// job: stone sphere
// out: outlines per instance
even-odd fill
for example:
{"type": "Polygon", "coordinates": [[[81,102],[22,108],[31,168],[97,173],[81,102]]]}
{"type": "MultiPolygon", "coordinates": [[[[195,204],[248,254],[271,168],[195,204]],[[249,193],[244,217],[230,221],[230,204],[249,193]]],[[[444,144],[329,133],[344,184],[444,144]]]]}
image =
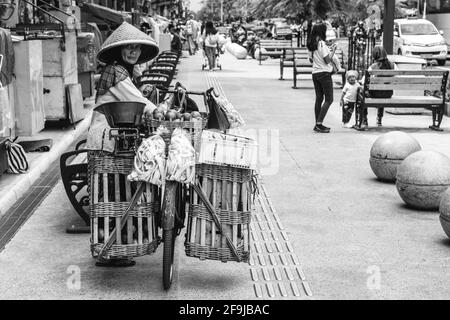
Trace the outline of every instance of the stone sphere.
{"type": "Polygon", "coordinates": [[[433,151],[418,151],[409,156],[398,166],[396,180],[396,186],[400,196],[406,204],[414,208],[428,210],[434,210],[438,209],[442,194],[450,185],[450,158],[441,153],[433,151]]]}
{"type": "Polygon", "coordinates": [[[225,46],[226,50],[238,59],[246,59],[247,55],[247,50],[243,47],[236,43],[227,43],[225,46]]]}
{"type": "Polygon", "coordinates": [[[384,181],[389,181],[394,182],[396,178],[397,170],[398,165],[408,156],[413,153],[421,150],[421,147],[419,143],[415,138],[408,134],[400,131],[392,131],[378,137],[371,147],[369,162],[372,170],[378,179],[384,181]]]}
{"type": "Polygon", "coordinates": [[[439,206],[440,218],[440,222],[443,229],[447,236],[450,238],[450,188],[447,188],[444,192],[441,197],[441,200],[439,206]]]}

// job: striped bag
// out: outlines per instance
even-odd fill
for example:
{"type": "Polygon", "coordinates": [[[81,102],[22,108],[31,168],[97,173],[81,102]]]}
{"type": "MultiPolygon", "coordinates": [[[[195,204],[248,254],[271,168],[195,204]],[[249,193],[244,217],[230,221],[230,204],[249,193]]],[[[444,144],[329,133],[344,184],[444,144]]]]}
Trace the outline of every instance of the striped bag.
{"type": "Polygon", "coordinates": [[[7,172],[16,174],[23,173],[27,171],[29,167],[25,152],[23,148],[20,144],[15,143],[11,140],[6,142],[6,146],[8,162],[8,168],[7,172]]]}

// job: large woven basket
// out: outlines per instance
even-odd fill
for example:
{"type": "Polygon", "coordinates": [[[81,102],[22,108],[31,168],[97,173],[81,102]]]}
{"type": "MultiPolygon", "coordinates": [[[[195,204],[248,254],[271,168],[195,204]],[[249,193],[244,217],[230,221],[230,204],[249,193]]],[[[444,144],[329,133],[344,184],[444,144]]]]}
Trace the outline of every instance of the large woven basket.
{"type": "Polygon", "coordinates": [[[167,129],[161,136],[164,140],[167,147],[169,146],[171,137],[173,132],[176,128],[181,128],[186,130],[189,134],[190,140],[195,149],[198,151],[199,149],[202,131],[206,127],[207,121],[207,114],[202,112],[202,121],[174,121],[158,120],[151,118],[146,117],[145,121],[147,129],[150,134],[155,134],[158,128],[163,127],[167,129]]]}
{"type": "MultiPolygon", "coordinates": [[[[127,180],[127,175],[131,173],[134,158],[132,154],[121,156],[114,156],[105,152],[92,151],[88,153],[89,201],[89,208],[91,223],[91,252],[93,257],[97,257],[109,235],[119,223],[122,216],[127,207],[136,188],[136,183],[127,180]]],[[[112,259],[131,258],[154,253],[160,241],[156,221],[159,205],[159,190],[157,186],[147,184],[144,193],[138,200],[137,204],[131,209],[129,217],[123,229],[115,231],[117,239],[110,249],[106,250],[105,259],[112,259]]]]}
{"type": "Polygon", "coordinates": [[[225,236],[219,233],[211,215],[207,208],[196,192],[192,189],[188,216],[187,235],[185,243],[185,252],[187,256],[196,257],[200,259],[219,260],[223,262],[231,261],[248,262],[250,254],[250,239],[249,234],[251,218],[251,190],[252,170],[199,163],[196,167],[196,172],[202,189],[215,209],[225,236]],[[225,235],[229,237],[237,250],[237,257],[227,243],[225,235]]]}

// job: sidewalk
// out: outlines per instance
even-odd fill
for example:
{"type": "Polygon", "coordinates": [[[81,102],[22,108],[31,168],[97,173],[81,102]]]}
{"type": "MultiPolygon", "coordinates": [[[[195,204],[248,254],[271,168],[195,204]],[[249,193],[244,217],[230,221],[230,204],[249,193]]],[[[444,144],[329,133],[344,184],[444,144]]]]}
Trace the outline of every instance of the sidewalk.
{"type": "Polygon", "coordinates": [[[44,129],[37,134],[31,137],[18,137],[16,142],[29,140],[52,139],[54,143],[49,152],[30,152],[26,153],[29,164],[29,170],[23,174],[16,174],[4,173],[0,178],[0,217],[8,211],[14,203],[24,195],[35,181],[48,169],[50,164],[59,158],[62,153],[66,152],[68,147],[82,135],[87,129],[89,125],[92,112],[93,99],[85,99],[84,106],[87,111],[85,118],[72,126],[61,128],[44,129]]]}
{"type": "MultiPolygon", "coordinates": [[[[385,132],[400,129],[413,135],[421,143],[423,150],[435,150],[450,156],[449,144],[450,120],[445,116],[442,126],[445,132],[433,132],[428,129],[431,115],[385,115],[384,127],[361,132],[340,127],[341,110],[336,102],[331,107],[324,123],[332,129],[330,134],[314,133],[314,93],[310,76],[304,76],[300,82],[302,89],[294,90],[288,73],[285,81],[278,81],[279,71],[277,61],[264,61],[260,67],[256,60],[237,60],[229,54],[222,56],[223,71],[201,72],[201,53],[182,60],[177,80],[188,88],[197,91],[205,90],[212,84],[217,85],[243,116],[249,129],[265,133],[267,129],[279,134],[273,149],[275,170],[262,176],[263,184],[255,203],[257,214],[252,217],[252,259],[249,264],[199,260],[185,256],[182,235],[176,242],[174,280],[171,291],[163,291],[161,282],[162,247],[154,255],[137,259],[136,267],[120,269],[97,268],[89,251],[89,234],[65,234],[66,226],[80,223],[80,219],[71,207],[60,182],[0,254],[0,298],[11,299],[244,299],[445,299],[450,295],[448,268],[450,243],[442,229],[436,212],[424,212],[408,209],[398,195],[394,184],[381,183],[376,180],[369,166],[369,150],[376,138],[385,132]],[[81,288],[72,288],[68,285],[76,274],[81,275],[81,288]],[[379,276],[379,286],[367,286],[373,274],[379,276]],[[283,288],[288,295],[282,298],[283,288]]],[[[369,109],[369,124],[374,124],[376,111],[369,109]]],[[[339,98],[340,89],[335,89],[335,101],[339,98]]]]}

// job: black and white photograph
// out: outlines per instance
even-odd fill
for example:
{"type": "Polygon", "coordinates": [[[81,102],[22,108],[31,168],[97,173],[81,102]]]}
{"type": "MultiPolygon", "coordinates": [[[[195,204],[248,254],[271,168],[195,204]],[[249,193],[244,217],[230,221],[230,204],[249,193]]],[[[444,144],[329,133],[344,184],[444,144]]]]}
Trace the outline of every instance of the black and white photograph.
{"type": "MultiPolygon", "coordinates": [[[[162,302],[168,319],[243,319],[248,317],[279,318],[284,305],[293,311],[318,301],[448,300],[450,291],[450,0],[0,0],[0,300],[106,300],[162,302]]],[[[109,305],[105,310],[121,309],[120,305],[109,305]]]]}

